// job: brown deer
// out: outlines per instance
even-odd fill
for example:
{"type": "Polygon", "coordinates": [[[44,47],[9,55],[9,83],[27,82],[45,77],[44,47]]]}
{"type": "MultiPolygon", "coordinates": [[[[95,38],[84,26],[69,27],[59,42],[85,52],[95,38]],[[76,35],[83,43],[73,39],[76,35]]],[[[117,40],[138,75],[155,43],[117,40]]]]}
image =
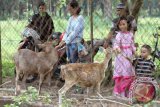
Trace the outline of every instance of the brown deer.
{"type": "Polygon", "coordinates": [[[50,77],[48,77],[49,82],[49,86],[51,83],[51,75],[49,75],[49,72],[50,74],[52,70],[54,65],[56,64],[58,60],[58,56],[57,52],[52,46],[52,42],[47,42],[43,44],[38,44],[39,48],[42,48],[43,51],[41,52],[35,52],[28,49],[20,49],[16,54],[15,52],[14,58],[14,62],[16,66],[16,82],[15,80],[16,89],[15,93],[17,96],[18,86],[18,82],[20,73],[24,73],[23,82],[26,89],[26,83],[25,85],[26,78],[27,78],[29,74],[38,73],[40,76],[39,84],[39,88],[38,92],[40,93],[42,83],[44,79],[44,76],[48,74],[50,77]]]}
{"type": "Polygon", "coordinates": [[[103,80],[105,76],[105,72],[108,66],[108,63],[111,58],[112,54],[112,50],[110,47],[106,49],[103,48],[103,51],[106,55],[104,61],[101,63],[75,63],[63,65],[61,67],[61,78],[65,80],[65,84],[64,85],[59,91],[59,101],[60,105],[62,103],[61,99],[62,95],[66,93],[67,89],[68,90],[74,85],[78,84],[83,87],[92,87],[98,91],[100,94],[100,87],[101,83],[103,80]]]}

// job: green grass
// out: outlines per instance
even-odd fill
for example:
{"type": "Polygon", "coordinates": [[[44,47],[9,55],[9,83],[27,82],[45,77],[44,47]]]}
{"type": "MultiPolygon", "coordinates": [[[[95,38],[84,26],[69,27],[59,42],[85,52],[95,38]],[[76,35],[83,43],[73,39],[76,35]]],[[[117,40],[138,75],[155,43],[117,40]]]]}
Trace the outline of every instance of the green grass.
{"type": "MultiPolygon", "coordinates": [[[[12,62],[13,62],[12,57],[15,52],[16,52],[18,45],[18,44],[21,39],[21,33],[26,25],[28,24],[27,20],[9,20],[5,21],[0,21],[1,29],[1,36],[2,44],[1,42],[2,48],[2,52],[3,72],[4,75],[8,75],[8,72],[10,72],[14,69],[12,67],[14,66],[12,62]]],[[[140,46],[146,43],[154,47],[154,39],[152,35],[152,34],[156,32],[156,29],[154,29],[160,25],[160,18],[152,18],[146,17],[148,18],[142,18],[140,17],[138,21],[138,30],[136,33],[135,42],[138,42],[140,46]]],[[[98,38],[101,39],[107,36],[107,34],[109,31],[111,26],[111,22],[110,20],[106,20],[103,18],[100,17],[102,16],[95,15],[93,19],[94,22],[93,33],[94,38],[98,38]]],[[[64,18],[54,17],[53,19],[55,28],[55,32],[56,31],[64,32],[66,28],[68,20],[64,18]]],[[[85,23],[84,38],[87,40],[91,39],[90,38],[90,21],[89,17],[85,17],[85,23]]],[[[98,53],[95,58],[95,60],[100,61],[102,61],[104,57],[105,56],[100,53],[98,53]]]]}
{"type": "Polygon", "coordinates": [[[3,60],[2,64],[3,66],[2,71],[3,75],[2,75],[4,78],[9,76],[13,77],[14,75],[14,70],[15,66],[14,66],[13,62],[9,61],[5,61],[5,63],[3,60]]]}

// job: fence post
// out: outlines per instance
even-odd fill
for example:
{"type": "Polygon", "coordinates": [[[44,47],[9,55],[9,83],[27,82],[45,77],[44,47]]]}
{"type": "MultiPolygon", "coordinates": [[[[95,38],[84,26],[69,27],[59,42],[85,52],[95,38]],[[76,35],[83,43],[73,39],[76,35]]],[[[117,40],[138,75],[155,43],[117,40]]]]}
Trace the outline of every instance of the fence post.
{"type": "Polygon", "coordinates": [[[1,46],[1,22],[0,24],[0,86],[2,83],[2,60],[1,53],[2,55],[1,46]]]}
{"type": "Polygon", "coordinates": [[[93,47],[94,49],[93,44],[93,2],[94,1],[90,0],[89,1],[90,6],[89,4],[90,8],[90,31],[91,45],[91,54],[92,52],[91,57],[91,62],[93,62],[93,47]]]}

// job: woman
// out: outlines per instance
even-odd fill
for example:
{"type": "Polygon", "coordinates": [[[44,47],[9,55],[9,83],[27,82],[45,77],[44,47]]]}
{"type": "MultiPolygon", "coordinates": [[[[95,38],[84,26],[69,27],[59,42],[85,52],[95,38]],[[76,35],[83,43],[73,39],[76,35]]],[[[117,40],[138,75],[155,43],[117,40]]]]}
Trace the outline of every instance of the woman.
{"type": "Polygon", "coordinates": [[[40,36],[40,40],[43,42],[46,42],[51,35],[55,28],[54,29],[54,24],[52,19],[50,15],[46,12],[47,8],[45,2],[40,2],[38,6],[39,12],[33,15],[28,26],[29,27],[33,28],[40,36]]]}
{"type": "Polygon", "coordinates": [[[70,3],[69,3],[67,8],[71,15],[70,19],[69,17],[68,25],[63,38],[59,45],[55,48],[59,48],[65,45],[66,43],[66,50],[68,61],[71,63],[75,63],[78,59],[78,45],[80,44],[83,37],[84,23],[84,19],[82,15],[79,15],[79,14],[81,10],[77,1],[75,0],[71,0],[70,3]]]}

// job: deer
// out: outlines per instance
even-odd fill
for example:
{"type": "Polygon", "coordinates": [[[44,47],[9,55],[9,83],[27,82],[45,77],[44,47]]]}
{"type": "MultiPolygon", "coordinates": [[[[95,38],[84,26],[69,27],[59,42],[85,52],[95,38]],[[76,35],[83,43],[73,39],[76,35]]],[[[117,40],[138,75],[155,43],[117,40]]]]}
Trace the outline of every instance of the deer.
{"type": "Polygon", "coordinates": [[[74,85],[80,85],[82,87],[93,87],[93,89],[96,89],[98,93],[100,93],[100,89],[101,83],[103,80],[105,76],[105,72],[108,66],[108,63],[112,56],[112,48],[108,47],[107,49],[102,48],[102,49],[105,54],[105,58],[103,62],[101,63],[72,63],[64,65],[61,65],[61,74],[60,74],[62,79],[65,80],[65,83],[63,87],[58,91],[59,97],[59,103],[61,106],[62,101],[61,99],[64,94],[74,85]]]}
{"type": "Polygon", "coordinates": [[[54,66],[57,62],[58,61],[58,57],[57,50],[52,46],[52,42],[45,42],[47,43],[39,44],[38,43],[38,47],[42,49],[42,51],[40,52],[35,52],[31,50],[27,49],[21,49],[16,52],[14,56],[14,61],[16,68],[16,75],[15,84],[16,88],[15,93],[17,95],[19,85],[18,87],[18,84],[19,76],[22,72],[24,74],[22,82],[24,83],[25,89],[26,87],[26,82],[25,84],[26,79],[30,73],[31,74],[38,73],[40,75],[39,86],[38,94],[40,94],[41,86],[45,76],[48,75],[47,78],[48,76],[49,86],[51,83],[51,75],[50,75],[52,70],[54,66]]]}

